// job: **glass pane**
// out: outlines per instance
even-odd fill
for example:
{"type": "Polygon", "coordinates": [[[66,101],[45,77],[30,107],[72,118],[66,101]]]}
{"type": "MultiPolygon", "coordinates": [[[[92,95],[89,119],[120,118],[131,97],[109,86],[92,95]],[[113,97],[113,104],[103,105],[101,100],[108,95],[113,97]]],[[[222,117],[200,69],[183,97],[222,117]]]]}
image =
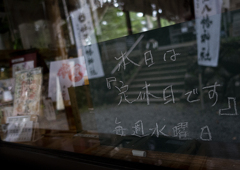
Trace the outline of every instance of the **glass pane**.
{"type": "Polygon", "coordinates": [[[116,0],[2,0],[0,4],[0,107],[1,138],[3,141],[97,156],[152,165],[182,169],[196,168],[229,169],[239,169],[239,149],[240,139],[239,132],[240,88],[239,50],[240,30],[240,0],[167,0],[140,0],[136,1],[116,0]]]}

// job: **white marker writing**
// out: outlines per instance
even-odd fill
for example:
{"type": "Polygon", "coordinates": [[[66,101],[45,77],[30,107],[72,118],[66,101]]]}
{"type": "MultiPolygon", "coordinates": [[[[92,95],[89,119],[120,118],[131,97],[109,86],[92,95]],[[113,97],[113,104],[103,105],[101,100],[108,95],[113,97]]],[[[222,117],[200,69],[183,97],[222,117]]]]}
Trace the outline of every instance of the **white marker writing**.
{"type": "Polygon", "coordinates": [[[236,98],[230,97],[228,97],[228,108],[222,109],[219,110],[219,115],[238,115],[236,105],[236,98]],[[232,101],[234,109],[233,113],[232,111],[230,112],[225,112],[231,110],[232,106],[231,108],[231,101],[232,101]]]}

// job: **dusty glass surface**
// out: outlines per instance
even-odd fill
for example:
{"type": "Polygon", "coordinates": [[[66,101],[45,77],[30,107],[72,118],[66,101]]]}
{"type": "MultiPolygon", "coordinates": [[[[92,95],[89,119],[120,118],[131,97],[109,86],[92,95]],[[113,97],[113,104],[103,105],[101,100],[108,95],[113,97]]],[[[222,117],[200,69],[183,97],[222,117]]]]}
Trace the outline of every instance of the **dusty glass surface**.
{"type": "Polygon", "coordinates": [[[192,0],[141,0],[135,1],[117,0],[6,0],[0,2],[0,111],[1,137],[3,141],[78,153],[159,166],[183,169],[239,169],[239,148],[240,138],[239,134],[240,108],[239,88],[240,84],[239,68],[240,13],[238,0],[192,0]]]}

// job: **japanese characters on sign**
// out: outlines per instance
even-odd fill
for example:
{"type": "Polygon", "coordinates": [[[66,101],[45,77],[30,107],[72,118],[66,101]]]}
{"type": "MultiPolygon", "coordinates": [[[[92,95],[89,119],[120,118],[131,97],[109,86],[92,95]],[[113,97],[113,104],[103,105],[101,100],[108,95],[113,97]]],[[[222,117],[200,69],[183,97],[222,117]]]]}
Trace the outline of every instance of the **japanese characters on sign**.
{"type": "Polygon", "coordinates": [[[209,66],[216,67],[218,64],[220,40],[221,16],[221,10],[222,0],[195,0],[195,5],[196,27],[197,34],[198,56],[198,64],[204,66],[209,66]]]}
{"type": "Polygon", "coordinates": [[[82,49],[84,50],[84,55],[87,67],[88,78],[91,79],[101,77],[105,76],[104,75],[104,73],[101,60],[99,51],[98,46],[97,44],[92,44],[88,46],[86,46],[82,49]]]}
{"type": "MultiPolygon", "coordinates": [[[[118,63],[111,73],[112,73],[112,76],[106,77],[106,88],[110,91],[114,90],[118,92],[118,100],[115,105],[120,105],[124,102],[126,104],[133,104],[138,102],[136,101],[146,101],[146,105],[150,105],[152,100],[159,99],[154,101],[164,104],[162,105],[174,104],[178,102],[175,98],[174,90],[178,88],[171,84],[166,84],[166,86],[162,87],[162,91],[158,92],[151,90],[151,84],[146,81],[142,81],[143,87],[139,86],[139,93],[135,94],[134,98],[132,93],[130,100],[128,97],[129,84],[125,84],[125,82],[114,76],[114,73],[121,70],[122,71],[126,70],[129,65],[133,65],[135,67],[140,67],[141,65],[145,65],[147,70],[148,68],[155,64],[154,57],[151,50],[145,52],[142,56],[142,61],[146,62],[139,62],[133,61],[129,55],[131,50],[127,52],[120,51],[118,56],[113,57],[118,63]]],[[[157,136],[155,137],[163,136],[174,137],[180,140],[187,140],[191,139],[191,135],[188,131],[189,126],[188,122],[180,122],[172,127],[172,133],[164,131],[167,125],[161,125],[157,122],[153,123],[155,124],[147,130],[144,126],[144,120],[139,120],[132,124],[132,129],[124,127],[124,123],[122,123],[117,117],[115,120],[115,128],[113,131],[114,134],[121,136],[125,136],[130,134],[134,136],[140,137],[149,136],[157,136]]],[[[210,107],[215,107],[219,99],[218,91],[219,91],[222,85],[216,81],[212,84],[208,84],[205,86],[193,89],[184,93],[183,94],[183,99],[190,104],[199,102],[200,103],[202,99],[197,97],[201,90],[205,92],[203,95],[208,98],[211,105],[210,107]]],[[[238,115],[236,104],[237,102],[235,97],[227,97],[224,99],[227,99],[225,105],[218,109],[218,115],[221,116],[226,115],[230,116],[234,116],[238,115]]],[[[182,55],[173,49],[168,49],[160,58],[162,62],[174,62],[182,55]]],[[[208,125],[204,125],[206,126],[199,127],[199,139],[206,141],[211,141],[212,137],[210,129],[208,125]]],[[[136,47],[136,44],[132,45],[136,47]]]]}
{"type": "MultiPolygon", "coordinates": [[[[121,104],[123,100],[128,103],[131,104],[139,100],[143,100],[146,99],[147,105],[150,105],[150,97],[154,98],[156,99],[161,98],[164,103],[165,104],[172,103],[176,103],[174,96],[173,86],[171,85],[170,85],[163,89],[162,96],[154,96],[156,95],[150,93],[149,90],[150,84],[148,84],[145,80],[145,86],[141,88],[145,90],[144,91],[140,91],[138,96],[136,96],[136,99],[130,102],[127,98],[128,85],[125,85],[123,81],[118,81],[122,84],[121,87],[115,86],[114,86],[119,92],[120,100],[118,104],[119,105],[121,104]]],[[[219,115],[238,115],[236,105],[236,98],[232,97],[228,97],[228,108],[220,109],[219,110],[219,115]]],[[[209,99],[213,101],[212,107],[215,106],[218,100],[218,94],[216,90],[216,88],[220,86],[216,81],[214,85],[207,86],[202,88],[204,91],[204,89],[208,89],[208,95],[209,99]]],[[[191,95],[195,95],[199,92],[197,88],[185,93],[186,99],[187,102],[192,103],[199,102],[200,100],[201,99],[190,100],[191,95]]],[[[108,77],[110,78],[106,78],[106,82],[108,90],[109,89],[111,89],[111,84],[112,82],[116,82],[118,80],[114,77],[108,77]]]]}
{"type": "MultiPolygon", "coordinates": [[[[129,101],[127,93],[129,89],[128,85],[126,85],[123,81],[119,80],[119,81],[114,77],[109,77],[107,78],[106,79],[106,85],[109,90],[112,90],[112,85],[114,82],[118,82],[121,84],[120,86],[114,85],[114,87],[119,93],[120,99],[118,103],[119,106],[123,101],[129,104],[131,104],[137,101],[142,100],[146,100],[148,106],[149,105],[150,105],[151,98],[160,99],[166,104],[170,103],[174,103],[176,102],[174,96],[174,86],[172,85],[171,84],[164,88],[161,96],[158,94],[154,94],[150,93],[151,84],[150,84],[146,81],[143,83],[145,84],[141,89],[141,90],[134,100],[129,101]]],[[[140,65],[131,60],[129,56],[129,52],[121,52],[121,56],[119,57],[115,57],[116,60],[122,60],[118,64],[117,70],[120,71],[120,69],[126,70],[127,66],[127,65],[131,63],[137,67],[141,66],[140,65]]],[[[228,108],[220,109],[219,110],[219,115],[238,115],[236,105],[236,98],[232,97],[228,97],[228,108]]],[[[212,85],[206,86],[201,89],[202,90],[208,90],[208,96],[211,101],[213,101],[212,107],[216,105],[218,98],[217,87],[218,87],[222,86],[216,82],[212,85]]],[[[173,62],[177,60],[177,56],[181,55],[179,54],[181,53],[176,53],[174,49],[173,49],[166,51],[163,56],[163,61],[165,62],[168,60],[173,62]]],[[[151,50],[144,53],[144,57],[145,63],[146,66],[150,67],[155,64],[154,63],[154,59],[151,50]]],[[[189,103],[193,103],[198,102],[201,100],[199,99],[193,99],[195,100],[190,99],[192,95],[197,95],[198,93],[198,88],[196,88],[184,94],[186,97],[186,101],[189,103]]],[[[137,43],[136,43],[132,46],[135,47],[137,43]]],[[[114,73],[114,71],[111,72],[114,73]]],[[[142,37],[141,35],[140,38],[142,37]]]]}
{"type": "MultiPolygon", "coordinates": [[[[191,139],[188,131],[188,122],[181,122],[179,123],[175,126],[172,129],[171,135],[164,131],[166,125],[159,127],[158,123],[156,123],[156,126],[151,128],[150,127],[147,134],[144,130],[144,124],[142,120],[137,120],[139,121],[135,122],[133,128],[132,126],[132,130],[127,129],[122,126],[120,121],[116,117],[115,122],[116,126],[114,130],[112,131],[117,135],[122,136],[126,136],[126,132],[124,131],[132,131],[132,135],[135,136],[139,137],[152,136],[160,137],[161,136],[172,137],[177,138],[180,140],[189,140],[191,139]]],[[[210,130],[208,126],[206,124],[206,126],[199,128],[200,133],[199,138],[200,139],[204,141],[211,141],[212,139],[211,131],[210,130]]]]}
{"type": "Polygon", "coordinates": [[[73,28],[75,37],[76,45],[78,52],[79,58],[82,54],[84,57],[86,62],[86,66],[89,79],[96,78],[104,76],[103,67],[102,69],[102,64],[98,47],[96,39],[94,32],[94,29],[91,17],[90,7],[86,4],[79,10],[77,10],[71,13],[73,28]]]}
{"type": "MultiPolygon", "coordinates": [[[[110,72],[113,74],[116,72],[114,71],[120,71],[120,70],[122,66],[123,70],[126,70],[126,66],[131,63],[132,64],[139,67],[141,66],[137,63],[136,63],[133,61],[128,57],[129,55],[132,51],[138,44],[144,36],[145,35],[141,35],[128,52],[121,52],[121,53],[120,57],[115,57],[115,60],[119,61],[118,65],[110,72]]],[[[164,63],[166,61],[176,61],[178,55],[180,55],[180,53],[176,53],[174,49],[170,49],[172,50],[169,50],[164,53],[163,59],[164,63]]],[[[144,57],[145,65],[149,67],[150,67],[155,64],[154,62],[154,58],[152,54],[151,50],[144,52],[144,57]]]]}
{"type": "Polygon", "coordinates": [[[40,68],[37,68],[29,70],[21,71],[16,72],[15,88],[14,101],[14,105],[13,114],[14,116],[21,115],[25,115],[40,114],[40,101],[41,97],[42,79],[42,69],[40,68]]]}

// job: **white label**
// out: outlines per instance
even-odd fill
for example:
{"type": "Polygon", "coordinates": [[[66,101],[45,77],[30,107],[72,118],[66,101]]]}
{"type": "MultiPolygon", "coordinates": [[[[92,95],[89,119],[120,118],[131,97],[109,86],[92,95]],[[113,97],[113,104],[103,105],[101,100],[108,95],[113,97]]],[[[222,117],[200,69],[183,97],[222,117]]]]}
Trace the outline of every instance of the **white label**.
{"type": "Polygon", "coordinates": [[[198,64],[204,66],[209,66],[216,67],[218,64],[219,53],[220,41],[221,16],[221,9],[222,1],[220,0],[195,0],[195,5],[196,27],[197,34],[198,54],[198,64]]]}

